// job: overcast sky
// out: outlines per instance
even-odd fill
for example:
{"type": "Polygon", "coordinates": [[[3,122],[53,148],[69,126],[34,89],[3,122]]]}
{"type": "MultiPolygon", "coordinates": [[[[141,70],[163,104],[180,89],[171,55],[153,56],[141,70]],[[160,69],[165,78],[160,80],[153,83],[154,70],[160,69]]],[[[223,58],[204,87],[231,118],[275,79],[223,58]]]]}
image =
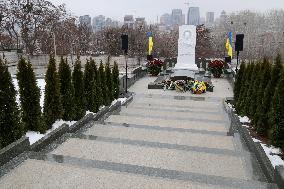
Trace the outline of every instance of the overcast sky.
{"type": "Polygon", "coordinates": [[[114,19],[122,21],[125,14],[131,14],[137,17],[146,17],[146,21],[156,22],[157,16],[159,17],[165,13],[171,13],[172,8],[178,8],[182,9],[185,14],[187,7],[186,2],[189,2],[190,6],[196,6],[200,7],[201,17],[205,17],[205,13],[209,11],[215,12],[215,17],[219,16],[221,11],[224,10],[227,12],[231,12],[236,11],[247,9],[264,12],[270,9],[284,9],[284,0],[49,0],[57,5],[62,3],[66,4],[68,10],[77,16],[88,14],[93,17],[101,14],[114,19]]]}

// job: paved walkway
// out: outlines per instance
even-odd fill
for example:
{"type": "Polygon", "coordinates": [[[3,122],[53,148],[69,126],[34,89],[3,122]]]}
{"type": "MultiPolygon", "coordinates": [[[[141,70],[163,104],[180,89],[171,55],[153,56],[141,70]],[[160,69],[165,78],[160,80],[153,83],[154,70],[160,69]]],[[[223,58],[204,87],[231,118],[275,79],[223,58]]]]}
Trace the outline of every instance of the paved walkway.
{"type": "Polygon", "coordinates": [[[52,150],[45,150],[41,153],[36,153],[8,174],[0,179],[0,189],[15,188],[32,188],[36,189],[45,188],[74,188],[91,189],[95,188],[104,189],[114,188],[123,189],[129,188],[138,189],[160,189],[231,189],[235,188],[252,189],[273,188],[272,184],[267,183],[253,155],[246,151],[238,136],[228,136],[229,123],[228,118],[223,109],[223,97],[232,96],[232,90],[228,82],[224,79],[212,80],[216,87],[214,92],[200,95],[192,95],[188,93],[176,93],[175,91],[147,90],[147,84],[156,78],[147,77],[138,81],[130,90],[136,94],[132,103],[110,116],[103,122],[93,123],[88,129],[69,137],[60,145],[52,150]]]}

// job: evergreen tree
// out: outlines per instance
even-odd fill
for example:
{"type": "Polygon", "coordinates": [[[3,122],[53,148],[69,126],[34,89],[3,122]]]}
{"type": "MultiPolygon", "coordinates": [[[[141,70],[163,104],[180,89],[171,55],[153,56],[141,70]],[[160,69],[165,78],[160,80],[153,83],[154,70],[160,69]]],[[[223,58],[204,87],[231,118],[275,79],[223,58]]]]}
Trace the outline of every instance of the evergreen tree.
{"type": "Polygon", "coordinates": [[[116,62],[114,62],[114,66],[112,71],[113,83],[113,95],[116,100],[119,96],[120,92],[120,86],[119,75],[119,71],[118,66],[116,62]]]}
{"type": "Polygon", "coordinates": [[[241,90],[243,78],[245,70],[245,68],[246,68],[244,63],[242,63],[240,67],[240,69],[237,73],[235,78],[234,89],[234,98],[235,104],[237,104],[239,95],[241,90]]]}
{"type": "Polygon", "coordinates": [[[77,120],[81,119],[85,114],[85,110],[86,104],[84,92],[84,86],[83,73],[81,69],[81,62],[79,57],[78,56],[74,67],[72,78],[72,80],[74,88],[74,109],[75,113],[74,115],[74,119],[77,120]]]}
{"type": "Polygon", "coordinates": [[[255,115],[256,110],[257,106],[257,92],[259,88],[260,80],[263,68],[263,64],[262,63],[258,61],[256,64],[257,66],[256,65],[255,75],[255,79],[253,83],[253,89],[250,90],[252,90],[251,101],[248,114],[249,118],[252,120],[254,115],[255,115]]]}
{"type": "Polygon", "coordinates": [[[281,76],[277,85],[274,96],[273,97],[271,105],[271,110],[269,114],[269,120],[272,125],[271,133],[270,136],[272,144],[282,148],[283,150],[284,148],[284,101],[284,71],[282,68],[281,76]]]}
{"type": "Polygon", "coordinates": [[[67,61],[67,58],[65,61],[62,56],[60,61],[58,75],[59,75],[60,89],[61,99],[63,111],[62,118],[67,121],[69,121],[73,120],[74,114],[73,101],[74,91],[72,83],[71,69],[67,61]]]}
{"type": "Polygon", "coordinates": [[[257,94],[257,102],[256,100],[257,105],[256,112],[254,116],[253,117],[253,123],[259,133],[263,134],[265,130],[265,126],[263,124],[262,119],[266,113],[267,112],[263,112],[262,107],[265,106],[261,103],[263,103],[263,100],[265,89],[271,77],[271,65],[267,59],[265,58],[263,62],[264,66],[264,68],[261,76],[260,83],[257,94]]]}
{"type": "Polygon", "coordinates": [[[108,87],[108,94],[107,94],[109,98],[110,103],[111,102],[114,100],[113,93],[114,95],[113,88],[114,90],[113,83],[113,78],[111,70],[110,65],[111,64],[107,63],[105,69],[106,79],[106,83],[108,87]]]}
{"type": "Polygon", "coordinates": [[[101,62],[99,68],[99,72],[98,70],[100,77],[101,88],[102,90],[103,104],[107,106],[110,104],[110,100],[108,96],[108,85],[107,87],[105,72],[104,67],[102,61],[101,62]]]}
{"type": "Polygon", "coordinates": [[[0,60],[0,149],[4,147],[18,139],[22,136],[23,131],[22,126],[20,122],[19,110],[18,109],[16,99],[16,91],[12,82],[12,79],[7,67],[1,59],[0,60]]]}
{"type": "Polygon", "coordinates": [[[249,89],[251,84],[252,74],[254,68],[254,64],[252,63],[251,62],[248,66],[248,72],[246,76],[247,76],[244,84],[245,90],[242,97],[241,102],[241,114],[243,115],[247,115],[248,110],[247,109],[247,105],[250,104],[250,99],[251,101],[249,94],[249,89]]]}
{"type": "Polygon", "coordinates": [[[94,95],[95,109],[96,107],[95,112],[97,112],[98,111],[100,106],[103,105],[102,89],[101,87],[100,76],[98,71],[97,68],[95,61],[92,59],[90,59],[90,63],[92,68],[94,72],[94,92],[95,90],[94,95]]]}
{"type": "Polygon", "coordinates": [[[243,110],[243,103],[245,95],[247,91],[246,85],[249,75],[250,70],[250,66],[248,65],[246,65],[245,68],[244,73],[241,84],[241,90],[239,95],[237,104],[236,105],[237,110],[240,115],[244,115],[242,114],[243,110]]]}
{"type": "Polygon", "coordinates": [[[258,114],[259,112],[257,126],[259,132],[263,134],[268,134],[269,127],[269,123],[268,119],[269,119],[267,112],[269,112],[270,108],[271,101],[275,91],[276,86],[279,80],[282,68],[281,58],[280,55],[278,55],[275,61],[275,65],[273,65],[272,70],[270,75],[271,75],[270,79],[265,89],[264,94],[262,101],[262,103],[258,109],[258,114]]]}
{"type": "Polygon", "coordinates": [[[94,82],[95,82],[94,70],[92,65],[91,64],[89,60],[87,60],[87,62],[85,66],[84,79],[84,91],[86,102],[86,110],[93,111],[91,112],[96,112],[97,110],[95,95],[96,90],[95,86],[96,87],[94,82]]]}
{"type": "Polygon", "coordinates": [[[27,62],[24,58],[21,58],[18,64],[18,70],[17,77],[19,88],[20,99],[21,105],[21,114],[23,126],[25,131],[38,131],[44,134],[45,130],[43,123],[40,102],[40,90],[38,86],[37,85],[35,76],[31,63],[27,62]]]}
{"type": "Polygon", "coordinates": [[[252,100],[254,83],[257,76],[257,73],[260,67],[259,64],[253,62],[252,65],[252,70],[250,79],[248,89],[246,96],[244,110],[245,114],[249,117],[250,117],[250,108],[252,100]]]}
{"type": "Polygon", "coordinates": [[[49,64],[47,70],[45,77],[45,83],[46,81],[45,89],[44,108],[43,112],[46,126],[46,130],[51,128],[53,123],[58,119],[62,119],[62,107],[60,91],[60,87],[58,74],[56,70],[56,62],[54,57],[50,56],[49,64]]]}

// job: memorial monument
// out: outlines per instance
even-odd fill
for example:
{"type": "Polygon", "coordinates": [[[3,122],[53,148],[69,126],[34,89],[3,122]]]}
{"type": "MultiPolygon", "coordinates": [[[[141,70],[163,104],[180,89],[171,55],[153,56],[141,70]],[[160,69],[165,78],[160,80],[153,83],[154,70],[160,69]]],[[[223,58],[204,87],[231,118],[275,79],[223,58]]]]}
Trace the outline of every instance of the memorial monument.
{"type": "Polygon", "coordinates": [[[185,70],[197,71],[198,69],[197,65],[195,63],[195,57],[196,37],[196,26],[192,25],[183,25],[179,27],[179,32],[178,49],[178,53],[177,62],[174,69],[176,70],[187,69],[185,70]]]}

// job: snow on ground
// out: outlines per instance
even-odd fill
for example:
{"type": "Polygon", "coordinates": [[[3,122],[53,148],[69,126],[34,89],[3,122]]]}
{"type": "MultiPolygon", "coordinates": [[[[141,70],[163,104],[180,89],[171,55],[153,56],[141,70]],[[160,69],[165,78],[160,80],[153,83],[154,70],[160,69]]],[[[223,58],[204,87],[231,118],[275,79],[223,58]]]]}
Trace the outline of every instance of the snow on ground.
{"type": "Polygon", "coordinates": [[[241,117],[243,116],[238,116],[241,123],[250,123],[251,122],[250,120],[247,116],[241,117]]]}
{"type": "Polygon", "coordinates": [[[33,131],[29,131],[26,133],[26,137],[30,138],[29,139],[29,141],[31,145],[33,144],[45,136],[61,126],[61,125],[66,124],[70,126],[76,123],[76,121],[68,121],[58,120],[53,124],[51,129],[47,130],[45,134],[41,134],[38,132],[33,131]]]}
{"type": "MultiPolygon", "coordinates": [[[[279,165],[280,165],[284,166],[284,162],[279,155],[276,154],[281,154],[281,153],[280,149],[273,146],[268,146],[267,144],[263,144],[260,140],[257,139],[252,137],[253,141],[256,142],[260,143],[262,147],[270,161],[274,168],[279,165]]],[[[241,117],[243,116],[239,116],[236,114],[239,118],[240,122],[243,123],[242,126],[248,128],[250,127],[245,123],[250,123],[251,121],[247,116],[241,117]]],[[[235,110],[233,106],[229,102],[228,105],[231,109],[235,110]]]]}
{"type": "Polygon", "coordinates": [[[85,115],[91,114],[95,115],[96,113],[90,111],[86,111],[86,114],[85,115]]]}
{"type": "Polygon", "coordinates": [[[126,97],[124,98],[119,98],[116,100],[121,102],[121,104],[124,104],[126,102],[127,98],[126,97]]]}
{"type": "Polygon", "coordinates": [[[284,162],[281,158],[281,157],[277,155],[275,154],[280,154],[280,149],[278,148],[276,148],[272,146],[267,146],[266,144],[262,144],[261,142],[261,145],[269,159],[274,168],[279,165],[283,165],[284,167],[284,162]]]}

